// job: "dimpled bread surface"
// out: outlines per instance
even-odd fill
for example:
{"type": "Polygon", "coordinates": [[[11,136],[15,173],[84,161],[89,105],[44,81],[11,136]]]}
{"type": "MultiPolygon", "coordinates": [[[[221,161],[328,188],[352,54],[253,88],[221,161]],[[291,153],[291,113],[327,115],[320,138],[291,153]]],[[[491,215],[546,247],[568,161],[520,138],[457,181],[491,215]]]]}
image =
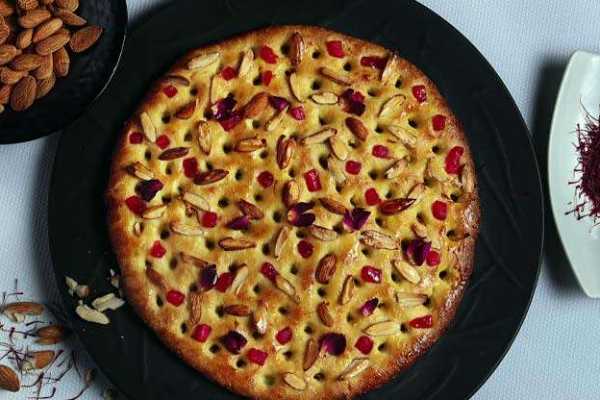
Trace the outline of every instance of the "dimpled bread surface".
{"type": "Polygon", "coordinates": [[[122,283],[129,303],[170,349],[199,371],[230,390],[257,399],[320,399],[349,398],[384,384],[422,355],[446,329],[455,313],[472,270],[475,241],[479,226],[479,202],[473,162],[462,128],[433,83],[412,64],[377,45],[314,26],[278,26],[252,32],[187,53],[151,89],[133,117],[126,124],[114,156],[107,193],[109,232],[122,272],[122,283]],[[237,125],[224,127],[229,121],[218,120],[218,106],[229,94],[237,101],[231,115],[240,117],[237,125]],[[247,105],[260,92],[286,99],[290,106],[277,111],[273,99],[247,105]],[[163,185],[147,202],[140,194],[140,185],[154,178],[163,185]],[[206,269],[215,265],[218,278],[227,273],[233,282],[215,288],[206,269]],[[348,88],[363,95],[364,112],[352,112],[348,88]],[[353,225],[352,211],[362,209],[370,213],[364,225],[353,225]],[[273,184],[265,188],[257,177],[266,170],[273,176],[273,184]],[[446,204],[446,218],[433,215],[435,201],[446,204]],[[282,345],[275,335],[288,326],[292,337],[282,345]],[[318,268],[324,257],[333,255],[333,266],[326,272],[318,268]],[[378,269],[381,278],[365,278],[365,265],[378,269]],[[241,333],[245,341],[232,349],[231,332],[241,333]],[[248,212],[240,230],[228,223],[248,212]],[[186,159],[197,160],[197,171],[183,169],[186,159]],[[305,173],[317,175],[321,187],[312,187],[305,173]],[[364,130],[351,129],[348,118],[358,119],[364,130]],[[314,214],[313,227],[302,225],[306,214],[314,214]],[[207,213],[217,213],[216,227],[207,222],[207,213]],[[238,205],[240,199],[250,203],[258,214],[238,205]],[[348,167],[348,161],[360,162],[360,172],[348,167]],[[362,307],[370,299],[377,299],[377,307],[362,307]],[[267,87],[264,80],[266,70],[274,75],[267,87]],[[275,62],[262,48],[267,45],[276,56],[275,62]],[[376,144],[388,149],[374,156],[376,144]],[[373,188],[380,200],[367,199],[373,188]],[[330,45],[341,41],[341,53],[330,45]],[[302,107],[304,118],[291,110],[302,107]],[[428,261],[419,260],[415,247],[428,261]],[[308,210],[298,210],[306,202],[308,210]]]}

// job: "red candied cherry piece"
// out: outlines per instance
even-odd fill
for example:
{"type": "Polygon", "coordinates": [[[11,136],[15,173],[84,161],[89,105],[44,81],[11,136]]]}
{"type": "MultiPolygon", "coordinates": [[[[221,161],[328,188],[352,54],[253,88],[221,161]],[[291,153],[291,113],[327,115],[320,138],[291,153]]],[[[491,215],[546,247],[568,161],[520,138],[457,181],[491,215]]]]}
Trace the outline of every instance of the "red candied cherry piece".
{"type": "Polygon", "coordinates": [[[247,354],[248,359],[252,362],[259,365],[264,365],[268,355],[268,353],[261,350],[254,348],[250,348],[247,354]]]}
{"type": "Polygon", "coordinates": [[[200,342],[206,342],[212,330],[212,329],[209,325],[205,324],[200,324],[195,327],[195,328],[192,334],[192,338],[197,341],[200,342]]]}
{"type": "Polygon", "coordinates": [[[264,188],[267,188],[274,184],[274,178],[273,174],[268,171],[263,171],[257,176],[257,180],[260,185],[264,188]]]}
{"type": "Polygon", "coordinates": [[[299,120],[304,120],[305,118],[305,114],[304,110],[302,106],[298,106],[290,109],[290,113],[294,119],[299,120]]]}
{"type": "Polygon", "coordinates": [[[372,149],[372,155],[379,158],[384,158],[384,159],[389,157],[389,149],[387,146],[381,145],[374,145],[372,149]]]}
{"type": "Polygon", "coordinates": [[[128,208],[134,213],[138,215],[141,215],[146,209],[146,204],[144,200],[138,196],[134,195],[126,199],[125,202],[128,208]]]}
{"type": "Polygon", "coordinates": [[[366,56],[361,58],[360,63],[363,66],[375,68],[380,69],[384,69],[387,62],[386,58],[374,56],[366,56]]]}
{"type": "Polygon", "coordinates": [[[207,211],[203,213],[201,221],[203,227],[210,228],[214,227],[216,226],[218,217],[216,213],[208,211],[207,211]]]}
{"type": "Polygon", "coordinates": [[[221,77],[227,81],[232,79],[236,77],[237,75],[237,73],[235,69],[230,66],[226,66],[221,72],[221,77]]]}
{"type": "Polygon", "coordinates": [[[310,192],[313,192],[318,191],[322,188],[318,172],[314,169],[312,169],[304,173],[304,177],[307,188],[310,192]]]}
{"type": "Polygon", "coordinates": [[[215,289],[220,292],[224,292],[230,287],[233,282],[234,278],[233,274],[229,272],[225,272],[220,275],[217,280],[215,285],[215,289]]]}
{"type": "Polygon", "coordinates": [[[169,303],[175,306],[178,306],[182,304],[185,298],[184,294],[176,290],[170,290],[167,294],[166,298],[169,303]]]}
{"type": "Polygon", "coordinates": [[[426,89],[424,85],[416,85],[412,87],[412,91],[413,95],[418,102],[421,103],[425,102],[427,99],[427,94],[426,89]]]}
{"type": "Polygon", "coordinates": [[[365,200],[367,204],[367,205],[371,206],[379,204],[381,200],[377,192],[374,188],[370,188],[365,191],[365,200]]]}
{"type": "Polygon", "coordinates": [[[333,40],[335,41],[330,41],[326,42],[326,44],[327,50],[330,56],[338,58],[343,58],[345,55],[342,42],[339,40],[333,40]]]}
{"type": "Polygon", "coordinates": [[[162,258],[166,253],[166,249],[164,248],[159,240],[158,240],[153,243],[153,244],[150,250],[150,255],[156,258],[162,258]]]}
{"type": "Polygon", "coordinates": [[[357,340],[355,344],[355,347],[362,353],[366,355],[370,353],[373,347],[373,341],[370,337],[366,336],[362,336],[357,339],[357,340]]]}
{"type": "Polygon", "coordinates": [[[156,140],[156,142],[155,142],[159,148],[164,149],[165,149],[169,146],[170,142],[170,139],[165,135],[160,135],[156,140]]]}
{"type": "Polygon", "coordinates": [[[432,267],[436,266],[440,264],[440,255],[437,251],[431,250],[427,253],[426,260],[427,265],[432,267]]]}
{"type": "Polygon", "coordinates": [[[260,48],[259,52],[259,56],[267,63],[271,64],[275,64],[277,61],[277,55],[276,55],[271,47],[264,45],[260,48]]]}
{"type": "Polygon", "coordinates": [[[193,178],[197,175],[199,171],[199,167],[197,159],[193,157],[189,158],[187,158],[183,160],[182,165],[183,163],[184,175],[189,178],[193,178]]]}
{"type": "Polygon", "coordinates": [[[363,281],[373,283],[380,283],[382,274],[381,270],[372,266],[368,265],[364,266],[361,270],[361,277],[363,281]]]}
{"type": "Polygon", "coordinates": [[[373,298],[369,300],[368,300],[360,307],[359,311],[361,315],[366,317],[371,315],[375,310],[375,309],[379,303],[379,302],[378,298],[373,298]]]}
{"type": "Polygon", "coordinates": [[[409,325],[414,328],[420,329],[431,328],[433,325],[433,320],[432,315],[424,315],[426,316],[419,317],[414,319],[409,322],[409,325]]]}
{"type": "Polygon", "coordinates": [[[305,240],[301,240],[298,244],[297,247],[299,254],[304,258],[309,258],[313,253],[313,245],[309,242],[305,240]]]}
{"type": "Polygon", "coordinates": [[[345,165],[345,169],[347,173],[354,175],[356,175],[360,173],[362,165],[360,162],[352,160],[348,160],[345,165]]]}
{"type": "Polygon", "coordinates": [[[261,74],[261,83],[266,86],[269,86],[273,78],[273,72],[269,70],[265,71],[261,74]]]}
{"type": "Polygon", "coordinates": [[[232,115],[227,118],[220,120],[219,123],[225,131],[228,131],[232,129],[243,120],[240,114],[236,112],[235,111],[232,115]]]}
{"type": "Polygon", "coordinates": [[[267,278],[273,282],[275,282],[276,276],[277,278],[278,273],[274,266],[270,263],[267,262],[263,263],[260,270],[263,275],[267,278]]]}
{"type": "Polygon", "coordinates": [[[291,327],[287,327],[282,329],[276,334],[276,339],[279,343],[283,345],[287,343],[292,340],[293,334],[291,327]]]}
{"type": "Polygon", "coordinates": [[[144,138],[143,133],[142,133],[138,131],[133,131],[129,136],[129,142],[132,144],[138,144],[142,143],[144,138]]]}
{"type": "Polygon", "coordinates": [[[163,92],[167,97],[171,98],[175,96],[178,92],[177,88],[172,85],[168,85],[163,88],[163,92]]]}
{"type": "Polygon", "coordinates": [[[444,129],[445,127],[446,121],[446,117],[443,115],[436,115],[432,117],[432,126],[435,131],[440,131],[444,129]]]}
{"type": "Polygon", "coordinates": [[[439,200],[436,200],[432,205],[432,213],[435,218],[439,220],[445,220],[447,216],[448,205],[444,202],[439,200]]]}
{"type": "Polygon", "coordinates": [[[452,174],[457,174],[461,171],[460,159],[464,153],[464,148],[460,146],[454,146],[448,153],[445,160],[445,169],[447,173],[452,174]]]}

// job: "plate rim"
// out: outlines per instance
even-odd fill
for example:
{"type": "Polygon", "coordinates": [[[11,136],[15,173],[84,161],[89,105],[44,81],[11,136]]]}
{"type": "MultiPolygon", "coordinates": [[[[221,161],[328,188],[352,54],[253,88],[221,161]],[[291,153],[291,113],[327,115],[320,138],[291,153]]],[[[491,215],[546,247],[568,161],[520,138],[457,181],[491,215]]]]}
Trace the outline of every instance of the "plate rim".
{"type": "MultiPolygon", "coordinates": [[[[532,158],[537,186],[536,190],[540,198],[540,221],[536,221],[540,228],[539,247],[537,253],[535,266],[532,262],[531,268],[535,268],[532,281],[532,288],[517,325],[509,340],[505,344],[502,352],[488,372],[473,389],[468,395],[467,399],[475,395],[494,373],[512,346],[520,331],[530,309],[538,284],[544,254],[545,222],[546,212],[541,172],[538,158],[531,133],[515,100],[505,83],[489,61],[465,35],[444,18],[428,7],[416,1],[410,0],[418,7],[435,17],[440,22],[447,26],[459,36],[462,40],[476,55],[493,75],[499,87],[507,96],[511,106],[518,114],[518,122],[524,132],[527,139],[529,153],[532,158]]],[[[162,6],[158,6],[141,21],[137,22],[132,33],[142,29],[158,17],[161,11],[175,5],[175,3],[169,3],[162,6]]],[[[62,273],[57,268],[53,268],[62,295],[61,299],[64,306],[66,301],[71,299],[66,293],[66,289],[58,281],[62,273]]],[[[57,169],[53,169],[51,180],[51,186],[56,178],[55,173],[57,169]]],[[[67,135],[61,135],[58,144],[59,148],[67,135]]],[[[102,370],[108,378],[112,376],[113,372],[102,370]]],[[[53,252],[53,246],[50,244],[51,256],[53,252]]],[[[51,206],[50,198],[48,204],[49,210],[51,206]]],[[[127,393],[127,389],[122,392],[127,393]]],[[[50,197],[51,190],[48,194],[50,197]]],[[[79,332],[75,333],[80,336],[79,332]]]]}

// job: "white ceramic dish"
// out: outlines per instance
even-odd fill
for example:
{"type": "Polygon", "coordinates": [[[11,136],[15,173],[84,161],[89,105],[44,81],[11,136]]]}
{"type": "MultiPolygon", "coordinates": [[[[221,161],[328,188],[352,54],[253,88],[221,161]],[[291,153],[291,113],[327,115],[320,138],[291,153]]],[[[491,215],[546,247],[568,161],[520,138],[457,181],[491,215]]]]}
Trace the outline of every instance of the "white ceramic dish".
{"type": "Polygon", "coordinates": [[[574,192],[575,188],[569,182],[574,180],[573,170],[577,164],[577,154],[574,144],[576,140],[575,130],[578,124],[584,125],[588,111],[597,117],[600,110],[600,55],[577,50],[572,56],[565,71],[555,106],[551,127],[548,160],[548,175],[550,196],[553,214],[564,249],[578,282],[587,296],[600,299],[600,227],[594,227],[593,221],[587,217],[578,221],[573,214],[565,214],[573,208],[574,192]]]}

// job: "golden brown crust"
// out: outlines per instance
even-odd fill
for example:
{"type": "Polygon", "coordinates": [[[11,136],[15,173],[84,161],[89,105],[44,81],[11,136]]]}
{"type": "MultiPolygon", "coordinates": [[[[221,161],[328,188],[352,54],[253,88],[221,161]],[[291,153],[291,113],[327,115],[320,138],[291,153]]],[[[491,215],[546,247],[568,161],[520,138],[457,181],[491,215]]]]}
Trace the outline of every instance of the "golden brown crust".
{"type": "MultiPolygon", "coordinates": [[[[228,389],[252,398],[311,399],[349,398],[379,386],[410,365],[440,337],[453,318],[473,268],[474,247],[479,225],[479,201],[472,158],[462,128],[433,83],[411,63],[400,59],[393,72],[403,79],[400,88],[381,84],[381,71],[359,65],[362,56],[387,57],[390,53],[380,46],[318,27],[280,26],[255,31],[188,53],[164,76],[179,75],[193,82],[189,87],[176,85],[180,93],[170,100],[162,93],[167,77],[155,83],[133,118],[126,123],[114,154],[107,194],[109,232],[122,272],[122,281],[128,301],[165,344],[189,364],[228,389]],[[381,192],[388,189],[395,196],[406,196],[414,184],[424,180],[428,184],[419,205],[412,206],[399,216],[381,217],[384,226],[377,225],[373,214],[363,230],[385,230],[399,240],[414,237],[410,222],[424,216],[429,238],[440,253],[442,261],[438,267],[417,266],[422,279],[417,286],[401,278],[392,282],[390,259],[403,257],[403,252],[369,249],[348,260],[347,256],[357,250],[359,233],[343,233],[337,243],[313,241],[316,254],[304,261],[289,243],[280,258],[273,258],[274,237],[283,224],[272,220],[274,210],[285,216],[280,204],[283,175],[296,167],[296,180],[303,188],[300,201],[315,200],[325,194],[334,196],[350,209],[355,202],[376,214],[375,207],[366,207],[363,199],[354,197],[370,184],[381,192]],[[298,105],[284,71],[291,67],[289,58],[281,53],[281,45],[288,44],[295,31],[304,39],[304,58],[296,68],[306,81],[302,87],[306,89],[311,78],[322,83],[321,89],[307,89],[305,95],[330,89],[339,95],[347,88],[317,75],[317,68],[325,65],[342,74],[344,61],[350,60],[354,89],[366,94],[372,86],[374,96],[368,96],[366,112],[360,117],[343,112],[339,105],[321,107],[307,98],[303,104],[308,118],[298,127],[290,117],[272,133],[263,128],[275,112],[271,108],[258,117],[259,129],[245,123],[215,138],[219,147],[231,141],[256,135],[267,138],[270,155],[259,169],[252,155],[215,150],[207,157],[198,146],[196,130],[188,130],[199,122],[210,103],[210,77],[226,65],[236,68],[243,53],[252,45],[256,57],[248,77],[220,82],[225,88],[216,99],[233,90],[239,106],[245,105],[259,90],[287,98],[294,106],[298,105]],[[346,183],[338,194],[334,179],[321,169],[322,192],[310,193],[305,189],[302,172],[319,165],[319,156],[330,147],[319,143],[309,150],[299,144],[293,166],[281,171],[272,155],[280,132],[305,137],[319,130],[319,115],[345,139],[352,138],[343,121],[350,116],[360,118],[369,128],[368,140],[351,150],[362,163],[363,173],[358,177],[345,174],[346,183]],[[189,312],[186,302],[176,308],[165,301],[165,288],[150,281],[145,273],[148,263],[165,277],[166,284],[188,294],[201,269],[181,261],[179,251],[207,258],[223,274],[231,264],[246,263],[250,273],[239,296],[210,290],[202,293],[202,321],[213,327],[208,341],[201,344],[190,337],[189,312]],[[217,227],[205,234],[214,246],[223,236],[246,237],[271,246],[264,256],[261,247],[234,252],[207,249],[206,241],[172,234],[163,241],[168,255],[158,260],[147,255],[150,248],[173,220],[195,221],[177,197],[179,189],[201,193],[214,209],[223,214],[217,227]],[[179,164],[157,160],[162,150],[147,140],[138,145],[129,144],[129,133],[143,131],[139,116],[146,111],[171,141],[170,147],[191,146],[189,157],[216,159],[215,167],[231,171],[226,184],[197,186],[183,176],[179,164]],[[171,195],[168,210],[161,219],[144,221],[123,205],[126,198],[134,194],[138,180],[126,169],[136,161],[144,163],[166,186],[148,205],[153,206],[163,203],[161,196],[171,195]],[[347,348],[341,356],[320,356],[314,366],[305,373],[302,369],[303,345],[309,337],[332,331],[346,334],[347,348]],[[343,306],[337,305],[338,291],[348,272],[360,278],[360,268],[367,263],[382,267],[385,279],[380,285],[362,283],[358,296],[343,306]],[[221,225],[239,213],[234,203],[238,198],[252,201],[255,193],[263,195],[264,220],[253,222],[250,231],[234,232],[221,225]],[[270,321],[264,336],[252,337],[252,318],[221,316],[215,310],[236,300],[254,309],[266,303],[270,321]],[[394,336],[372,337],[376,345],[367,357],[353,347],[368,325],[391,318],[409,329],[394,336]],[[411,162],[408,172],[391,181],[383,179],[383,170],[391,161],[372,160],[371,145],[384,142],[411,162]],[[273,263],[284,277],[292,282],[301,298],[299,307],[258,272],[264,260],[273,263]],[[320,256],[334,250],[340,259],[334,276],[327,286],[317,284],[313,277],[320,256]],[[242,186],[231,179],[240,165],[251,175],[268,168],[278,181],[273,188],[261,189],[252,178],[242,186]],[[231,329],[241,330],[248,341],[240,356],[231,355],[220,343],[218,338],[231,329]],[[464,147],[461,177],[438,171],[445,155],[454,146],[464,147]],[[378,114],[385,101],[397,93],[407,97],[402,114],[387,121],[378,114]],[[429,304],[404,309],[393,303],[393,292],[426,293],[429,304]],[[190,59],[219,50],[221,57],[210,72],[191,72],[187,68],[190,59]],[[327,290],[323,296],[335,310],[333,329],[322,326],[313,307],[324,300],[316,288],[327,290]],[[371,363],[364,372],[346,381],[337,378],[352,359],[368,357],[371,363]],[[401,144],[386,128],[393,123],[416,135],[418,142],[414,150],[401,144]],[[163,114],[173,115],[194,97],[199,99],[193,118],[160,122],[163,114]],[[449,205],[448,218],[442,223],[429,216],[429,204],[436,198],[444,198],[449,205]],[[377,296],[385,304],[369,317],[361,317],[356,311],[365,297],[377,296]],[[267,44],[275,50],[279,63],[272,65],[258,59],[257,45],[267,44]],[[346,56],[343,60],[327,56],[325,41],[342,40],[346,56]],[[263,367],[248,361],[246,351],[253,346],[270,354],[263,367]],[[295,337],[288,345],[279,345],[273,335],[285,325],[293,327],[295,337]],[[434,326],[428,329],[412,329],[407,322],[425,314],[433,315],[434,326]],[[282,378],[287,371],[303,377],[307,385],[303,390],[292,389],[282,378]],[[260,70],[273,70],[275,77],[268,87],[251,83],[260,70]],[[426,86],[428,100],[419,106],[409,89],[418,84],[426,86]],[[447,117],[442,135],[432,130],[429,118],[440,113],[447,117]],[[380,174],[374,182],[365,172],[370,166],[380,174]],[[223,197],[233,203],[223,210],[216,204],[223,197]],[[144,222],[144,231],[136,237],[134,223],[144,222]],[[428,172],[428,157],[438,163],[436,171],[428,172]],[[296,276],[287,269],[293,262],[301,268],[296,276]],[[314,331],[311,335],[301,330],[307,323],[314,331]],[[385,133],[374,132],[381,120],[385,133]],[[414,130],[408,125],[411,120],[418,124],[414,130]],[[262,289],[259,295],[252,290],[256,285],[262,289]],[[313,58],[313,51],[320,51],[320,58],[313,58]],[[196,94],[183,93],[195,87],[196,94]],[[346,315],[352,315],[353,321],[346,322],[346,315]],[[152,159],[144,159],[147,150],[152,159]],[[276,309],[284,305],[286,313],[276,309]],[[218,344],[219,352],[210,352],[218,344]]],[[[319,225],[340,225],[342,217],[317,206],[313,209],[319,225]]],[[[337,162],[331,155],[329,169],[337,162]]]]}

